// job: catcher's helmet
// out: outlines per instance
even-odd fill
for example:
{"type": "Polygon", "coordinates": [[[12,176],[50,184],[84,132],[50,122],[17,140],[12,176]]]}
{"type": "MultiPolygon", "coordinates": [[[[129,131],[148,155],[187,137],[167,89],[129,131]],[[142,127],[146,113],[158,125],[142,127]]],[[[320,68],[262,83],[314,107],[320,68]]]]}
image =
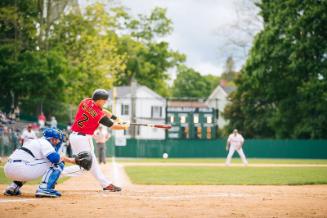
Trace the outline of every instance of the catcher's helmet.
{"type": "Polygon", "coordinates": [[[48,140],[52,139],[50,138],[55,138],[60,140],[61,142],[63,139],[63,135],[61,131],[57,129],[53,128],[45,128],[43,132],[43,136],[48,140]]]}
{"type": "Polygon", "coordinates": [[[109,94],[106,90],[102,89],[96,89],[93,93],[92,98],[94,101],[101,100],[108,100],[109,96],[109,94]]]}

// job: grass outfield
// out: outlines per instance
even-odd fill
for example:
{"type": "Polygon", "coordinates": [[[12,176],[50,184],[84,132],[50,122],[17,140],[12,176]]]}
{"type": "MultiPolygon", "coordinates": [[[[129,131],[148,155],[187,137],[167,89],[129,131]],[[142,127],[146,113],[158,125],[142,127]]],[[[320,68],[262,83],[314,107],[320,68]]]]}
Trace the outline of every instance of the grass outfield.
{"type": "Polygon", "coordinates": [[[296,185],[319,184],[327,184],[327,167],[229,167],[164,167],[166,166],[154,167],[148,166],[144,167],[136,166],[135,167],[129,166],[125,168],[129,177],[134,184],[155,185],[296,185]]]}
{"type": "MultiPolygon", "coordinates": [[[[134,162],[139,163],[152,163],[156,162],[161,163],[224,163],[226,159],[224,158],[170,158],[166,159],[160,158],[115,158],[117,162],[122,163],[130,163],[134,162]]],[[[266,159],[248,158],[249,164],[304,164],[327,164],[327,159],[266,159]]],[[[242,163],[240,159],[238,158],[233,158],[231,163],[242,163]]],[[[111,162],[111,159],[109,158],[108,162],[111,162]]]]}

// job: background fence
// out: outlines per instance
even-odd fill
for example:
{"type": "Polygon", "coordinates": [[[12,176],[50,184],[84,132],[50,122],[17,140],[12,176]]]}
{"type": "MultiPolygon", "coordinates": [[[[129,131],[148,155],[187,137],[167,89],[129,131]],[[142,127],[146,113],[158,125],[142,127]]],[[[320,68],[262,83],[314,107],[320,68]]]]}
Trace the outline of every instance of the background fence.
{"type": "MultiPolygon", "coordinates": [[[[114,146],[114,137],[112,137],[108,143],[107,155],[112,157],[113,153],[117,157],[162,157],[162,153],[168,153],[169,157],[188,158],[199,158],[222,157],[226,157],[227,151],[225,150],[226,140],[221,139],[217,140],[145,140],[127,139],[127,143],[126,146],[114,146]]],[[[244,146],[244,150],[247,157],[254,158],[302,158],[327,159],[327,140],[288,140],[253,139],[249,140],[246,140],[244,146]]]]}
{"type": "MultiPolygon", "coordinates": [[[[114,144],[115,140],[113,136],[107,143],[107,156],[110,157],[114,155],[117,157],[140,157],[145,158],[162,157],[162,153],[168,153],[169,157],[184,158],[201,158],[226,157],[227,151],[225,150],[226,140],[221,139],[217,140],[145,140],[127,139],[127,143],[126,146],[115,146],[114,144]]],[[[323,159],[327,159],[327,140],[274,140],[252,139],[250,140],[246,140],[244,146],[244,151],[247,157],[252,158],[302,158],[323,159]]],[[[0,156],[8,156],[14,149],[12,146],[8,147],[4,147],[0,141],[0,156]]]]}

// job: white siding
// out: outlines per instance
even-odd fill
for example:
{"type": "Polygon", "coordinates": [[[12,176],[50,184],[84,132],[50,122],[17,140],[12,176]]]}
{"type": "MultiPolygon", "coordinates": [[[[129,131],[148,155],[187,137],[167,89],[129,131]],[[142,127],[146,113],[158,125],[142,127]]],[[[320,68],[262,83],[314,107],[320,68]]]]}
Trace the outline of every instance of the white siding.
{"type": "Polygon", "coordinates": [[[208,106],[209,107],[213,108],[218,109],[219,113],[218,123],[218,127],[221,128],[228,124],[228,120],[227,122],[222,116],[222,113],[229,102],[227,98],[228,96],[227,94],[220,85],[212,92],[212,93],[207,100],[206,103],[208,106]]]}
{"type": "MultiPolygon", "coordinates": [[[[149,89],[143,86],[138,86],[136,93],[136,111],[135,111],[138,123],[165,123],[165,114],[166,100],[149,89]],[[151,117],[151,106],[157,106],[162,107],[162,117],[154,119],[151,117]]],[[[130,98],[130,94],[123,98],[117,99],[115,109],[116,107],[116,114],[124,120],[129,121],[131,120],[131,111],[132,103],[130,98]],[[121,104],[126,104],[130,105],[129,115],[121,115],[121,104]]],[[[135,138],[142,139],[165,139],[165,129],[158,129],[147,127],[140,127],[139,133],[135,138]]],[[[114,131],[114,134],[119,137],[124,135],[122,131],[114,131]]]]}

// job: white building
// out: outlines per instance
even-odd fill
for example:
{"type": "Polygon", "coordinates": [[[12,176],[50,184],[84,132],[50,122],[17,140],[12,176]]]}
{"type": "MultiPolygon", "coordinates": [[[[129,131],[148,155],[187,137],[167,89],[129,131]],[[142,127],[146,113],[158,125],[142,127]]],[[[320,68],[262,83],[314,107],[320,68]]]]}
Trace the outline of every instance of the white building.
{"type": "Polygon", "coordinates": [[[220,128],[222,128],[229,122],[223,118],[222,114],[224,110],[226,105],[230,102],[228,98],[228,95],[235,90],[236,90],[236,87],[228,86],[226,86],[222,84],[219,84],[210,95],[206,101],[205,103],[207,104],[209,108],[213,108],[217,110],[218,110],[219,117],[218,118],[218,127],[220,128]]]}
{"type": "MultiPolygon", "coordinates": [[[[165,123],[166,117],[166,99],[156,93],[147,87],[135,84],[131,86],[122,86],[113,88],[113,90],[109,92],[111,101],[109,101],[112,107],[113,113],[121,118],[125,121],[140,123],[148,123],[152,124],[159,123],[165,123]]],[[[153,128],[142,126],[135,128],[135,133],[133,133],[133,126],[131,126],[128,131],[113,131],[113,134],[117,137],[123,137],[130,138],[135,134],[135,139],[165,139],[165,130],[161,129],[153,128]]]]}

